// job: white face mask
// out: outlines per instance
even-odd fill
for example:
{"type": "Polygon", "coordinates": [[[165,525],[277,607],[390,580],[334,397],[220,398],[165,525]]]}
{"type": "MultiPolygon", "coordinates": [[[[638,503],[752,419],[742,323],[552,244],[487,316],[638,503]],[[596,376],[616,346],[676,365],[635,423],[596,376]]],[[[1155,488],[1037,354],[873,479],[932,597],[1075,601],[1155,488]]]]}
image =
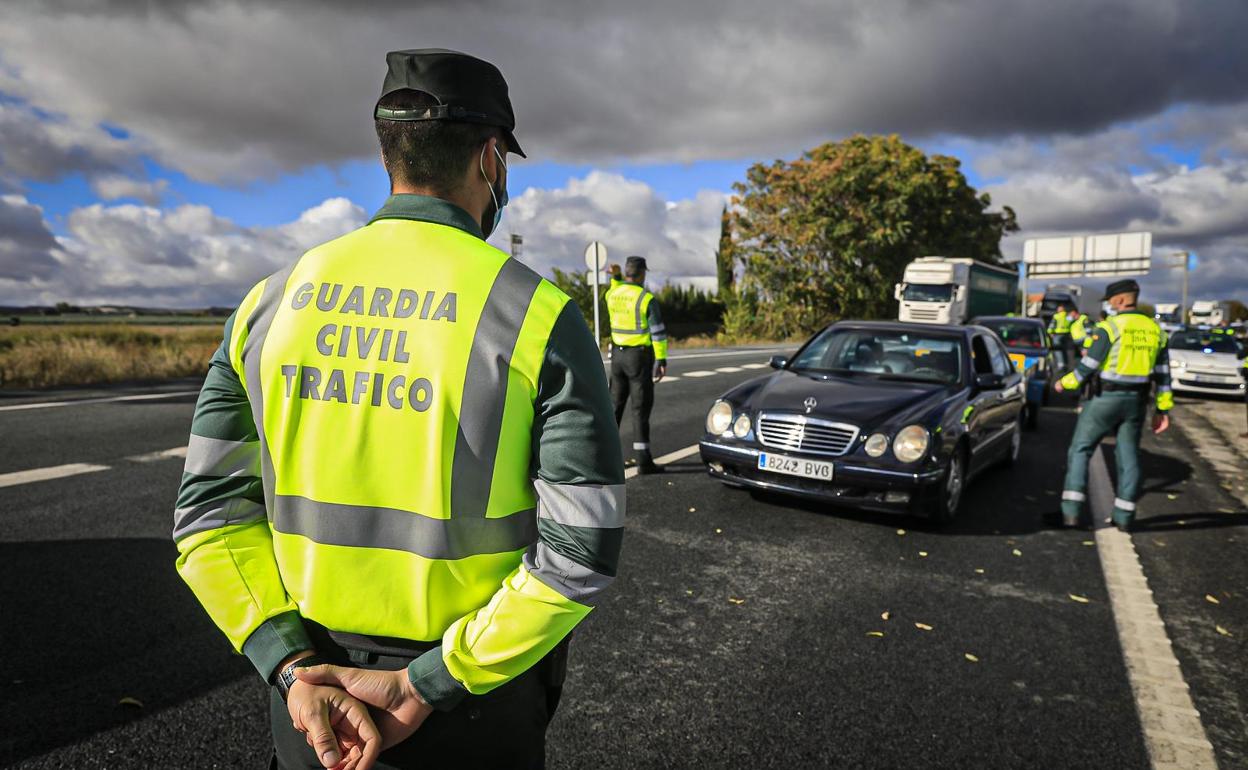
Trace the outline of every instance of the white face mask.
{"type": "Polygon", "coordinates": [[[1101,304],[1102,309],[1107,315],[1111,316],[1115,315],[1119,312],[1112,307],[1108,301],[1103,301],[1101,304]]]}

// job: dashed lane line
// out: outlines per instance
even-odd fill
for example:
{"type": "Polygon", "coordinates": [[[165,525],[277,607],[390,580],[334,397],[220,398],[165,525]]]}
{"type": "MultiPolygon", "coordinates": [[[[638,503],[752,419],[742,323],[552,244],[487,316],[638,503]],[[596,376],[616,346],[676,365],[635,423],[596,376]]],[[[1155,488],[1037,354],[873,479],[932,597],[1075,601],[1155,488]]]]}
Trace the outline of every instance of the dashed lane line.
{"type": "Polygon", "coordinates": [[[199,394],[199,389],[191,390],[129,395],[125,396],[91,398],[83,399],[60,401],[28,403],[0,406],[0,412],[61,407],[115,402],[139,401],[165,399],[199,394]]]}
{"type": "Polygon", "coordinates": [[[715,371],[722,373],[732,373],[744,371],[743,367],[728,366],[726,367],[718,367],[715,371]]]}
{"type": "MultiPolygon", "coordinates": [[[[654,459],[654,462],[658,465],[664,465],[676,462],[692,455],[699,451],[699,444],[694,444],[654,459]]],[[[625,469],[625,480],[630,479],[639,475],[637,467],[630,467],[625,469]]]]}
{"type": "Polygon", "coordinates": [[[188,450],[188,446],[184,446],[143,454],[130,456],[125,459],[134,462],[145,463],[159,461],[174,458],[185,458],[188,450]]]}
{"type": "Polygon", "coordinates": [[[1103,455],[1098,451],[1093,455],[1089,483],[1091,509],[1096,528],[1095,537],[1121,646],[1152,766],[1156,770],[1216,770],[1217,764],[1198,711],[1195,707],[1130,535],[1106,524],[1114,494],[1103,455]]]}
{"type": "Polygon", "coordinates": [[[759,369],[766,368],[770,365],[761,363],[746,363],[741,366],[742,369],[759,369]]]}
{"type": "Polygon", "coordinates": [[[0,474],[0,488],[35,482],[51,480],[100,471],[108,470],[110,466],[84,463],[72,463],[61,465],[0,474]]]}
{"type": "Polygon", "coordinates": [[[698,370],[687,372],[682,376],[697,378],[710,376],[714,376],[718,372],[705,370],[698,370]]]}

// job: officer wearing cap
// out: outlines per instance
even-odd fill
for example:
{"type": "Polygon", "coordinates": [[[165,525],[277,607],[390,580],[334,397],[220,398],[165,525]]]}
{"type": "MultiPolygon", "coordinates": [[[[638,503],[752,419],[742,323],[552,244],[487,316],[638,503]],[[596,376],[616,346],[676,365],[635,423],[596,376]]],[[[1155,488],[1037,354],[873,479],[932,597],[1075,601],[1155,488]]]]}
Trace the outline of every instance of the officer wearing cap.
{"type": "Polygon", "coordinates": [[[650,418],[654,397],[654,385],[665,376],[667,365],[667,336],[658,300],[644,286],[647,267],[645,259],[637,255],[626,258],[622,279],[618,265],[612,265],[612,280],[605,296],[611,330],[611,369],[610,386],[617,426],[622,419],[627,404],[631,399],[633,406],[634,428],[633,450],[639,473],[646,474],[662,472],[653,461],[650,446],[650,418]]]}
{"type": "Polygon", "coordinates": [[[308,768],[358,760],[360,767],[542,767],[546,727],[560,696],[569,635],[612,581],[619,558],[624,512],[623,463],[599,351],[577,306],[557,287],[486,242],[507,202],[507,153],[522,155],[506,83],[493,64],[455,51],[392,51],[374,119],[392,195],[366,226],[317,247],[252,288],[228,323],[197,403],[174,524],[178,570],[224,635],[274,687],[271,702],[275,768],[308,768]]]}
{"type": "Polygon", "coordinates": [[[1099,391],[1084,407],[1079,416],[1068,454],[1068,463],[1061,503],[1063,524],[1077,527],[1086,502],[1088,464],[1092,453],[1103,438],[1112,434],[1116,436],[1115,453],[1118,471],[1117,492],[1111,518],[1119,529],[1129,531],[1135,517],[1140,483],[1138,446],[1151,392],[1156,408],[1152,423],[1154,433],[1161,433],[1169,427],[1168,414],[1174,403],[1171,390],[1166,336],[1153,318],[1137,310],[1139,287],[1133,279],[1110,283],[1105,293],[1109,316],[1095,325],[1084,342],[1081,358],[1072,370],[1054,385],[1057,391],[1076,390],[1092,375],[1099,374],[1099,391]]]}

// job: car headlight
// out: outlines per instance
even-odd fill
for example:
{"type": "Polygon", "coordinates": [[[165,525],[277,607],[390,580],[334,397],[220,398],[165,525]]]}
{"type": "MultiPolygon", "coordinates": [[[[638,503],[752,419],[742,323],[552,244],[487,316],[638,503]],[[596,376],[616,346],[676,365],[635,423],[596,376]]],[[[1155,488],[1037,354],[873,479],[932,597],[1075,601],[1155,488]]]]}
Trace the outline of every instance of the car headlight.
{"type": "Polygon", "coordinates": [[[749,416],[743,413],[736,420],[733,424],[732,431],[734,436],[739,439],[743,439],[749,434],[751,427],[751,422],[749,416]]]}
{"type": "Polygon", "coordinates": [[[1187,366],[1187,362],[1184,360],[1176,360],[1171,362],[1171,366],[1176,369],[1185,369],[1187,366]]]}
{"type": "Polygon", "coordinates": [[[720,435],[728,431],[732,423],[732,408],[726,401],[717,401],[711,408],[707,415],[706,424],[706,428],[709,434],[720,435]]]}
{"type": "Polygon", "coordinates": [[[885,454],[888,448],[889,441],[887,436],[881,433],[877,433],[870,436],[865,443],[864,449],[869,456],[877,458],[885,454]]]}
{"type": "Polygon", "coordinates": [[[910,425],[899,431],[893,442],[893,452],[898,459],[903,462],[913,462],[922,458],[928,449],[929,441],[929,435],[926,429],[918,425],[910,425]]]}

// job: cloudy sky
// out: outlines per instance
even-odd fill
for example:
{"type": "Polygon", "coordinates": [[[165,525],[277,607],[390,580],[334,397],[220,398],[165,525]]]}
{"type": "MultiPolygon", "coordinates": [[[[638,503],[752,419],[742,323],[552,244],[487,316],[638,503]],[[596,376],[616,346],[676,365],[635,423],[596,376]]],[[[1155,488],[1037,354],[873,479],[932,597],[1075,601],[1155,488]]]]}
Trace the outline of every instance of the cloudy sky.
{"type": "MultiPolygon", "coordinates": [[[[513,165],[502,233],[523,233],[526,260],[540,270],[578,267],[586,241],[603,239],[613,255],[646,254],[660,279],[688,281],[711,275],[721,206],[750,163],[792,157],[819,143],[858,132],[895,132],[926,150],[959,156],[971,181],[1017,211],[1024,231],[1002,244],[1007,257],[1020,255],[1026,236],[1150,229],[1156,256],[1181,248],[1198,254],[1191,298],[1248,300],[1248,44],[1248,4],[1235,0],[779,0],[634,0],[628,3],[482,0],[197,2],[193,0],[6,0],[0,12],[0,305],[74,301],[185,307],[235,304],[250,285],[309,247],[363,223],[387,194],[370,121],[388,49],[449,46],[498,63],[510,82],[520,138],[530,157],[513,165]]],[[[1151,300],[1178,300],[1178,273],[1157,270],[1144,281],[1151,300]]]]}

